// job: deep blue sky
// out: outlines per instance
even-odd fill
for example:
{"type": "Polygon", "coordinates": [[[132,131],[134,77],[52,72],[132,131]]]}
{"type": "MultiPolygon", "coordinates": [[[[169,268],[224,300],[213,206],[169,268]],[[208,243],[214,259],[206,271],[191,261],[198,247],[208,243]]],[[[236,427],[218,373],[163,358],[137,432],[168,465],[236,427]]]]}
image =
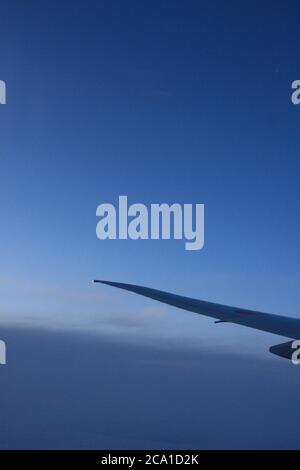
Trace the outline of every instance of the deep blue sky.
{"type": "Polygon", "coordinates": [[[0,56],[0,78],[7,82],[7,106],[0,106],[0,313],[3,321],[25,322],[35,325],[100,330],[127,341],[150,342],[167,334],[179,342],[224,342],[224,347],[238,355],[241,344],[250,354],[264,355],[269,345],[280,342],[280,338],[226,325],[215,327],[210,321],[108,288],[90,285],[90,280],[95,277],[147,285],[208,300],[278,313],[300,316],[299,282],[300,108],[291,103],[291,82],[300,78],[299,55],[299,5],[295,2],[113,1],[13,1],[1,1],[0,56]],[[204,203],[206,208],[206,247],[200,252],[186,252],[182,241],[101,241],[96,238],[96,207],[103,202],[117,203],[119,194],[128,194],[129,203],[204,203]]]}

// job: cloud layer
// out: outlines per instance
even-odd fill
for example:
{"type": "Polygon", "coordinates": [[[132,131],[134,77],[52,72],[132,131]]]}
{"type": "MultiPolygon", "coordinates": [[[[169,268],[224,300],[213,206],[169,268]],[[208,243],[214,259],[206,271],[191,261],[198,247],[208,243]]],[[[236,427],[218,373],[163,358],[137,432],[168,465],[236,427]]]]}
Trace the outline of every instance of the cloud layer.
{"type": "Polygon", "coordinates": [[[209,347],[184,344],[173,339],[155,339],[152,344],[122,340],[121,336],[105,333],[71,333],[11,326],[2,327],[0,337],[7,341],[7,365],[0,368],[0,405],[1,423],[0,448],[81,448],[86,449],[149,448],[298,448],[297,425],[299,421],[298,399],[300,382],[299,369],[288,362],[268,355],[261,359],[253,355],[235,353],[217,345],[209,347]]]}

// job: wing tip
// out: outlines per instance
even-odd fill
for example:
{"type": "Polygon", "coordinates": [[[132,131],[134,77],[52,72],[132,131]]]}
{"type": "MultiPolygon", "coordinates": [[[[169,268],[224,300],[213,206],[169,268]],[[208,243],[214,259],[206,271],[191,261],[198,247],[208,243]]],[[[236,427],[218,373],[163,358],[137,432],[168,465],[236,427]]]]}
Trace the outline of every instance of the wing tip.
{"type": "Polygon", "coordinates": [[[102,280],[98,279],[94,279],[93,278],[92,283],[100,283],[113,286],[117,285],[119,283],[117,283],[110,281],[102,280]]]}

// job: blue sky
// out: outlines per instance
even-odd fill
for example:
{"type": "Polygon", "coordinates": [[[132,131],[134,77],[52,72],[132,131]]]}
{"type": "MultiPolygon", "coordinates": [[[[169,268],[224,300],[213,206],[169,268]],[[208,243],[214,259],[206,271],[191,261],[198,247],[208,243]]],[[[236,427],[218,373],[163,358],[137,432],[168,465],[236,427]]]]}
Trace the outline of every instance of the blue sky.
{"type": "MultiPolygon", "coordinates": [[[[215,3],[191,2],[187,6],[180,2],[116,2],[112,9],[110,2],[60,2],[59,8],[55,3],[31,1],[29,5],[16,1],[3,3],[2,12],[5,22],[0,31],[1,76],[7,83],[8,105],[1,107],[1,276],[17,281],[81,289],[94,277],[147,284],[217,301],[294,314],[299,311],[298,283],[299,277],[299,158],[299,109],[290,102],[291,82],[299,77],[296,3],[268,2],[239,6],[238,2],[215,3]],[[126,241],[101,242],[95,237],[96,207],[103,202],[117,203],[118,194],[127,194],[130,202],[204,203],[206,207],[206,244],[203,251],[189,253],[184,251],[182,242],[126,241]]],[[[13,311],[16,299],[13,294],[5,306],[13,311]]],[[[29,299],[21,306],[31,309],[29,299]]],[[[122,294],[125,303],[132,300],[122,294]]]]}
{"type": "Polygon", "coordinates": [[[7,106],[0,106],[0,217],[0,314],[3,322],[68,329],[99,330],[127,341],[151,342],[168,335],[173,341],[207,344],[217,341],[236,353],[241,345],[252,355],[267,355],[266,349],[281,338],[233,326],[214,326],[211,321],[106,287],[91,285],[91,279],[100,278],[146,285],[216,302],[300,317],[299,285],[300,107],[291,103],[291,83],[299,77],[299,7],[296,2],[279,2],[121,1],[50,1],[12,1],[1,2],[0,58],[0,78],[7,83],[7,106]],[[101,241],[96,238],[96,207],[103,202],[116,203],[120,194],[128,195],[129,203],[205,203],[205,248],[198,252],[187,252],[182,241],[101,241]]]}

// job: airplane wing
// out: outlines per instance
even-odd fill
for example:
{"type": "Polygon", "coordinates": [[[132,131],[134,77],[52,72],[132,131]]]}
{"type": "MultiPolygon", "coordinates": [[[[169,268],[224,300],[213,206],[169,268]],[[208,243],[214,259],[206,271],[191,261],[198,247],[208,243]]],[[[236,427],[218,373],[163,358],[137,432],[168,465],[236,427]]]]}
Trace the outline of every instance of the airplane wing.
{"type": "MultiPolygon", "coordinates": [[[[166,304],[202,315],[217,319],[216,323],[228,322],[275,334],[296,340],[300,338],[300,319],[286,316],[271,314],[218,304],[166,292],[146,287],[123,283],[100,280],[94,280],[95,283],[100,283],[130,291],[153,299],[166,304]]],[[[294,350],[292,346],[293,341],[273,346],[269,349],[271,353],[290,359],[294,350]]]]}

